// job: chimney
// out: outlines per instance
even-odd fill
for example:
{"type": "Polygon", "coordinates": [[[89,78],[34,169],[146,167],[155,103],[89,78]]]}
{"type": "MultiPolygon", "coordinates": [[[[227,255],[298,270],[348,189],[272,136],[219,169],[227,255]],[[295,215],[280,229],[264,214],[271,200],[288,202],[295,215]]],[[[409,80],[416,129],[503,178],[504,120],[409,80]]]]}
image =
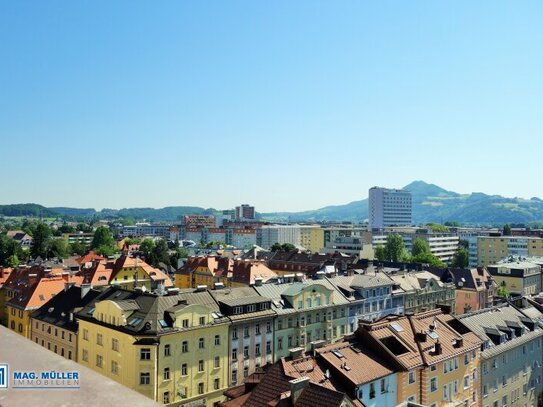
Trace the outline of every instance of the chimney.
{"type": "Polygon", "coordinates": [[[81,298],[83,298],[87,295],[91,288],[91,284],[81,284],[81,298]]]}
{"type": "Polygon", "coordinates": [[[254,281],[254,285],[257,287],[258,287],[262,286],[263,280],[261,277],[256,277],[254,281]]]}
{"type": "Polygon", "coordinates": [[[463,338],[461,337],[455,339],[454,347],[457,348],[461,348],[463,345],[463,338]]]}
{"type": "Polygon", "coordinates": [[[427,336],[426,332],[421,331],[416,333],[416,340],[419,342],[426,342],[427,340],[427,336]]]}
{"type": "Polygon", "coordinates": [[[215,290],[224,289],[224,283],[220,282],[215,282],[214,284],[214,288],[215,290]]]}
{"type": "Polygon", "coordinates": [[[323,279],[325,274],[325,272],[321,270],[321,271],[316,272],[316,279],[319,280],[323,279]]]}
{"type": "Polygon", "coordinates": [[[73,282],[65,282],[64,285],[64,291],[68,291],[69,289],[75,285],[75,283],[73,282]]]}
{"type": "Polygon", "coordinates": [[[434,350],[435,355],[441,355],[442,353],[442,346],[438,339],[435,343],[434,350]]]}
{"type": "Polygon", "coordinates": [[[196,288],[196,292],[201,292],[206,291],[207,287],[208,289],[207,285],[198,285],[196,288]]]}
{"type": "Polygon", "coordinates": [[[311,380],[307,377],[299,377],[301,378],[294,379],[289,381],[290,385],[291,393],[291,401],[292,405],[296,405],[296,402],[306,386],[307,386],[310,381],[311,380]]]}

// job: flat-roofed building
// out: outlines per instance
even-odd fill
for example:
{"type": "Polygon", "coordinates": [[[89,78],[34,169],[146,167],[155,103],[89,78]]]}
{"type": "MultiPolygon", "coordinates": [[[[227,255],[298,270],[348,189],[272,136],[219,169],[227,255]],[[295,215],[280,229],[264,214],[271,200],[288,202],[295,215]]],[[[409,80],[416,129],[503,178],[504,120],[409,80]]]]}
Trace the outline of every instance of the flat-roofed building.
{"type": "Polygon", "coordinates": [[[408,226],[412,224],[412,197],[411,192],[404,190],[383,188],[381,187],[373,187],[369,189],[368,205],[369,229],[381,229],[390,226],[408,226]]]}

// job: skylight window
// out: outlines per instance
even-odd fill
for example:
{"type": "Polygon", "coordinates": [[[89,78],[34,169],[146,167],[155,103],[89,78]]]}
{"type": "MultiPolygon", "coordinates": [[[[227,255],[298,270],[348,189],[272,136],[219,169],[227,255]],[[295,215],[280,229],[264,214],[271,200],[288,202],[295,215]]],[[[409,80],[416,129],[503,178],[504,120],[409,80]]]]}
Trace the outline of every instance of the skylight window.
{"type": "Polygon", "coordinates": [[[436,340],[438,339],[438,336],[436,332],[432,330],[431,330],[429,331],[428,332],[428,336],[433,339],[436,340]]]}
{"type": "Polygon", "coordinates": [[[390,324],[390,327],[396,331],[397,332],[402,332],[405,330],[396,322],[394,322],[390,324]]]}
{"type": "Polygon", "coordinates": [[[134,327],[141,323],[143,320],[142,318],[136,317],[135,317],[128,322],[128,326],[134,327]]]}
{"type": "Polygon", "coordinates": [[[343,358],[344,357],[342,353],[336,350],[332,351],[332,352],[335,356],[339,358],[343,358]]]}
{"type": "Polygon", "coordinates": [[[95,309],[95,307],[90,307],[87,313],[88,315],[92,315],[95,309]]]}
{"type": "Polygon", "coordinates": [[[163,319],[159,321],[160,326],[164,328],[168,327],[168,326],[167,322],[163,319]]]}

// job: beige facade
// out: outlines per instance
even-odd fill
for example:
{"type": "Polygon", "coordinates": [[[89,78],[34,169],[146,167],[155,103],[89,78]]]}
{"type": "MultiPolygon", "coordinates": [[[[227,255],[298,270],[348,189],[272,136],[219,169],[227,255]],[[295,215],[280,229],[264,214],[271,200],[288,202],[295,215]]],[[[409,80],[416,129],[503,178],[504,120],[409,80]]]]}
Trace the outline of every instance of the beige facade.
{"type": "Polygon", "coordinates": [[[77,361],[77,332],[62,328],[50,323],[44,322],[37,319],[31,318],[31,327],[30,336],[31,340],[43,347],[59,355],[68,359],[77,361]]]}

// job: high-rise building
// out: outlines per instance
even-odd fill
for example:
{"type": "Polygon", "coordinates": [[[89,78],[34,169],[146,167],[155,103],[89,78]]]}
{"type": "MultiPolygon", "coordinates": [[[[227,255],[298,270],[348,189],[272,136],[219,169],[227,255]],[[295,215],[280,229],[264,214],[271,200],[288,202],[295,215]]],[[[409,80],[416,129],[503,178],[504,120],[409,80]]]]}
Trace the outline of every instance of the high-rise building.
{"type": "Polygon", "coordinates": [[[412,224],[412,197],[410,191],[377,187],[372,187],[369,191],[368,207],[369,229],[379,229],[391,226],[407,226],[412,224]]]}
{"type": "Polygon", "coordinates": [[[256,218],[256,216],[255,207],[247,204],[241,204],[243,205],[235,207],[236,220],[252,220],[256,218]]]}

